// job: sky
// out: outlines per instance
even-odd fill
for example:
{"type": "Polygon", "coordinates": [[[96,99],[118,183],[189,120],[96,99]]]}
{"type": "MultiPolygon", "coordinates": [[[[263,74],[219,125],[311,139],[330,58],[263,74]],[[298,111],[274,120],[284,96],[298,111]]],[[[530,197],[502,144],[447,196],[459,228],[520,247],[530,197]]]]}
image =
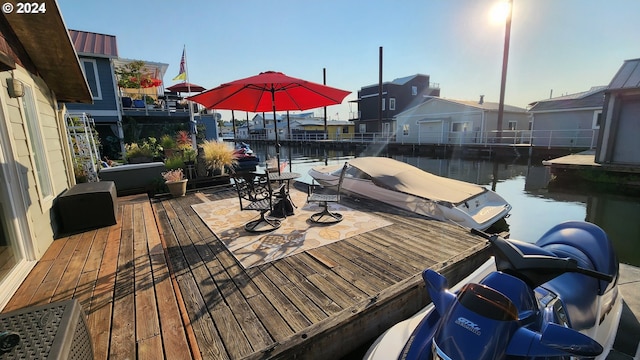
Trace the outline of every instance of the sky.
{"type": "MultiPolygon", "coordinates": [[[[163,80],[166,87],[175,84],[182,52],[185,47],[189,81],[209,89],[224,83],[270,70],[322,84],[325,68],[327,85],[353,92],[341,104],[328,107],[326,116],[334,121],[357,117],[357,106],[348,100],[355,100],[360,87],[378,84],[379,75],[379,48],[383,53],[382,69],[384,82],[416,74],[430,75],[430,82],[440,85],[441,97],[459,100],[476,100],[483,94],[486,102],[499,102],[503,53],[505,40],[505,22],[492,20],[492,10],[501,0],[223,0],[57,0],[67,28],[116,36],[119,57],[170,64],[163,80]]],[[[639,38],[640,34],[640,0],[513,0],[513,8],[505,94],[505,104],[524,108],[535,101],[589,90],[593,86],[608,85],[625,60],[640,58],[639,38]]],[[[230,113],[222,111],[223,119],[230,120],[230,113]]],[[[317,116],[322,116],[322,109],[313,109],[317,116]]],[[[245,116],[236,112],[237,119],[245,116]]]]}

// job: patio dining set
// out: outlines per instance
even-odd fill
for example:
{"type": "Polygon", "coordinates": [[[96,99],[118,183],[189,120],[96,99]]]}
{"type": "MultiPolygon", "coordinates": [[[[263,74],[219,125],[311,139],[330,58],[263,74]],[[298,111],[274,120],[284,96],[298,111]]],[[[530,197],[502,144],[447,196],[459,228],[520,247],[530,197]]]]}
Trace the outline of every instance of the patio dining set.
{"type": "MultiPolygon", "coordinates": [[[[262,173],[252,172],[236,172],[231,175],[239,199],[240,209],[244,210],[259,211],[260,217],[245,224],[244,229],[249,232],[268,232],[278,229],[287,216],[293,216],[296,207],[290,195],[290,181],[300,178],[300,174],[293,172],[266,172],[262,173]]],[[[316,203],[320,205],[321,211],[314,213],[309,217],[309,221],[316,224],[332,224],[340,222],[343,218],[342,214],[329,210],[329,204],[339,202],[342,182],[346,168],[346,163],[341,173],[338,183],[333,186],[321,186],[314,184],[308,185],[307,203],[316,203]]]]}

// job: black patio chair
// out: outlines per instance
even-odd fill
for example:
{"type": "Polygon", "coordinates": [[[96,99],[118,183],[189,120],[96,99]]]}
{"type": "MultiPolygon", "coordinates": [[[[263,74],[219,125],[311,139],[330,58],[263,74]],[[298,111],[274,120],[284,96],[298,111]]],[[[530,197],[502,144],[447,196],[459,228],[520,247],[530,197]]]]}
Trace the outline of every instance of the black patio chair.
{"type": "Polygon", "coordinates": [[[331,224],[340,222],[343,218],[342,214],[335,212],[329,211],[329,203],[340,203],[340,193],[345,174],[349,164],[345,163],[335,184],[322,186],[324,188],[335,188],[333,193],[325,193],[324,191],[321,193],[317,192],[316,185],[312,184],[308,189],[307,203],[317,203],[324,209],[320,212],[315,213],[310,216],[310,221],[315,223],[324,224],[331,224]]]}
{"type": "Polygon", "coordinates": [[[270,182],[267,174],[259,174],[248,172],[243,173],[239,172],[232,172],[231,176],[234,182],[235,188],[238,194],[241,210],[251,210],[260,212],[260,219],[249,221],[244,227],[246,231],[253,232],[262,232],[273,231],[281,226],[281,220],[266,215],[268,212],[273,211],[277,201],[276,194],[280,192],[280,189],[273,189],[270,182]]]}

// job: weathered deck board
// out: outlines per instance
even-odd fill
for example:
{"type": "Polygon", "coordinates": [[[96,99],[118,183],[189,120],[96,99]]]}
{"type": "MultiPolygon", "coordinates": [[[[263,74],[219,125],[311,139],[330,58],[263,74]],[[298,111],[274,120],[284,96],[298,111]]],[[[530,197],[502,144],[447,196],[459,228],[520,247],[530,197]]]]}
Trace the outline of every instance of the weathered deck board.
{"type": "MultiPolygon", "coordinates": [[[[170,236],[175,238],[172,246],[180,246],[180,251],[170,251],[172,265],[184,279],[178,282],[183,293],[198,291],[203,302],[185,301],[187,313],[192,317],[206,313],[210,316],[199,316],[198,321],[213,321],[217,330],[218,340],[230,359],[243,358],[286,357],[295,354],[314,358],[331,357],[342,351],[334,346],[322,351],[307,353],[308,344],[321,337],[328,327],[339,328],[345,326],[356,329],[368,320],[358,320],[354,326],[342,324],[350,319],[363,317],[369,304],[374,304],[381,294],[392,293],[389,289],[408,282],[420,292],[420,273],[425,267],[436,266],[444,270],[444,263],[471,256],[483,247],[484,241],[453,225],[435,222],[397,210],[382,211],[361,201],[346,201],[347,206],[371,212],[392,222],[391,225],[319,248],[246,270],[242,268],[233,256],[199,218],[192,208],[192,204],[235,196],[232,191],[212,192],[202,191],[195,196],[153,202],[153,207],[157,214],[164,214],[159,222],[163,232],[173,232],[170,236]],[[219,321],[225,321],[222,332],[219,321]]],[[[396,301],[400,304],[416,302],[409,294],[405,298],[396,301]]],[[[207,343],[201,330],[196,336],[199,345],[207,343]]],[[[341,336],[360,338],[351,332],[341,336]]],[[[422,297],[417,303],[426,301],[422,297]]]]}
{"type": "Polygon", "coordinates": [[[231,190],[206,190],[179,198],[160,198],[149,200],[146,196],[120,197],[117,225],[56,239],[3,311],[8,311],[25,306],[76,297],[82,303],[93,340],[95,358],[186,359],[339,358],[401,318],[407,317],[427,301],[420,274],[424,268],[434,267],[456,280],[484,258],[485,241],[453,225],[432,221],[395,209],[345,197],[344,204],[357,210],[370,212],[389,221],[390,225],[328,245],[245,270],[194,211],[190,205],[237,196],[231,190]]]}
{"type": "Polygon", "coordinates": [[[95,359],[190,359],[195,344],[190,344],[185,330],[189,327],[182,321],[179,299],[175,294],[164,251],[152,208],[147,196],[119,197],[117,224],[68,236],[55,240],[3,310],[5,312],[43,303],[66,300],[73,298],[79,300],[86,315],[87,325],[92,338],[95,359]]]}

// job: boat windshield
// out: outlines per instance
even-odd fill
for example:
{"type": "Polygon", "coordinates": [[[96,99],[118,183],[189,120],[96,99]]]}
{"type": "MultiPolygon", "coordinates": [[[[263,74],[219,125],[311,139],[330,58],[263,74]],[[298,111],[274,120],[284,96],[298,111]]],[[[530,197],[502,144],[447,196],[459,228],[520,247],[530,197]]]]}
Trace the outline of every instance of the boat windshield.
{"type": "MultiPolygon", "coordinates": [[[[352,166],[348,167],[345,173],[345,177],[358,179],[362,179],[371,180],[371,177],[366,173],[352,166]]],[[[333,175],[337,177],[339,177],[341,173],[342,169],[342,167],[341,167],[331,173],[333,175]]]]}
{"type": "Polygon", "coordinates": [[[495,290],[483,285],[473,283],[469,283],[462,288],[458,294],[457,298],[458,302],[468,309],[478,314],[487,318],[499,321],[513,321],[518,319],[518,312],[514,303],[501,293],[495,290]]]}

